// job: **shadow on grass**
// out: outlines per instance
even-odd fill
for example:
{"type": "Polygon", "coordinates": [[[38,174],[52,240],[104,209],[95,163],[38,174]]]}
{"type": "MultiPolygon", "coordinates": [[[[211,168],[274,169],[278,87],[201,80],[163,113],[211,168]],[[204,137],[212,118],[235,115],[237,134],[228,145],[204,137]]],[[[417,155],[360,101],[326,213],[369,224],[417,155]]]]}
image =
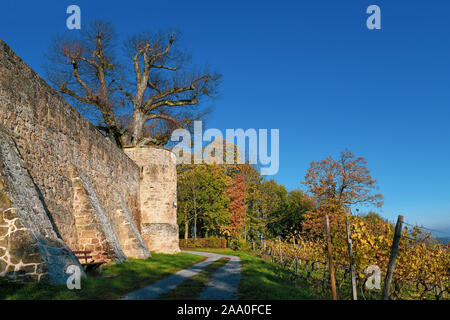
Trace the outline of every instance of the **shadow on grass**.
{"type": "Polygon", "coordinates": [[[142,288],[192,265],[202,260],[203,257],[185,253],[175,255],[157,254],[152,254],[152,258],[145,260],[130,259],[130,262],[114,265],[104,266],[102,274],[100,276],[89,274],[87,279],[82,279],[81,290],[69,290],[65,285],[59,286],[53,286],[48,284],[38,283],[29,283],[25,284],[14,282],[0,277],[0,300],[39,300],[37,299],[49,300],[110,299],[117,299],[129,292],[142,288]]]}
{"type": "Polygon", "coordinates": [[[227,255],[234,255],[240,257],[242,266],[242,274],[239,288],[240,300],[296,300],[319,299],[321,298],[305,283],[299,280],[295,281],[291,281],[291,275],[286,271],[279,268],[275,265],[260,258],[252,256],[250,253],[233,251],[229,249],[189,249],[193,251],[200,251],[217,253],[227,255]]]}
{"type": "Polygon", "coordinates": [[[201,291],[205,289],[212,277],[215,271],[224,266],[230,259],[228,258],[222,258],[207,266],[207,267],[198,274],[188,279],[173,289],[159,297],[160,300],[193,300],[197,298],[201,291]]]}

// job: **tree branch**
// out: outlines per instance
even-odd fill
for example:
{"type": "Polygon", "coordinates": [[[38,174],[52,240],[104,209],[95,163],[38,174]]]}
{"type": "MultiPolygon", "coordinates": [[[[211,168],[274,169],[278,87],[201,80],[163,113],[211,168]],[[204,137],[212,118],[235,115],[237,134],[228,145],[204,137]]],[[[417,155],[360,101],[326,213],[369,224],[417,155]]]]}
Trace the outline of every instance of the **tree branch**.
{"type": "Polygon", "coordinates": [[[91,104],[93,103],[90,99],[82,97],[78,95],[72,91],[68,89],[65,85],[66,84],[62,84],[60,87],[59,92],[63,94],[67,94],[76,99],[82,102],[87,104],[91,104]]]}
{"type": "Polygon", "coordinates": [[[88,97],[92,97],[92,93],[91,91],[81,78],[78,71],[78,65],[76,60],[72,60],[73,72],[74,77],[75,77],[77,82],[85,89],[87,98],[88,97]]]}
{"type": "Polygon", "coordinates": [[[199,100],[198,99],[197,97],[193,97],[192,99],[174,100],[162,100],[155,103],[151,105],[150,109],[147,111],[151,111],[159,107],[165,106],[172,107],[184,106],[189,105],[193,105],[197,104],[199,100]]]}
{"type": "Polygon", "coordinates": [[[152,64],[156,61],[161,57],[169,53],[170,49],[172,45],[175,40],[173,37],[173,35],[172,33],[169,37],[169,41],[168,45],[165,50],[153,56],[152,64]]]}
{"type": "Polygon", "coordinates": [[[150,112],[155,109],[162,106],[170,106],[168,107],[178,106],[193,105],[198,103],[198,99],[197,97],[200,91],[200,87],[197,87],[198,83],[203,80],[206,81],[212,78],[212,77],[208,75],[204,75],[204,76],[194,79],[189,86],[181,87],[176,86],[166,91],[162,92],[156,88],[156,86],[150,83],[148,85],[152,88],[158,91],[158,94],[153,96],[147,100],[144,104],[144,112],[150,112]],[[191,99],[177,100],[172,100],[168,99],[160,100],[171,95],[189,91],[194,91],[192,90],[196,90],[191,99]]]}
{"type": "Polygon", "coordinates": [[[170,67],[162,65],[151,65],[151,68],[165,69],[167,70],[176,71],[179,69],[175,67],[170,67]]]}
{"type": "Polygon", "coordinates": [[[124,89],[120,87],[119,90],[123,92],[122,93],[131,101],[134,102],[134,96],[130,93],[129,92],[124,90],[124,89]]]}

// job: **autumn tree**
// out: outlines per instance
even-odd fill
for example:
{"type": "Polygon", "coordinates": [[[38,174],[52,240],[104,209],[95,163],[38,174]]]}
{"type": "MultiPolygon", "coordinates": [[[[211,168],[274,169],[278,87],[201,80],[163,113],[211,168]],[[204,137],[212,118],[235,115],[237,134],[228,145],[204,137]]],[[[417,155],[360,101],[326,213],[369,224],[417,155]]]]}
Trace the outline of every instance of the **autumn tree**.
{"type": "Polygon", "coordinates": [[[261,176],[259,171],[253,165],[247,164],[239,164],[239,174],[244,178],[245,184],[245,203],[247,208],[246,215],[244,234],[245,239],[257,239],[259,235],[258,231],[261,224],[261,184],[263,180],[261,176]]]}
{"type": "Polygon", "coordinates": [[[381,215],[373,211],[369,211],[368,213],[359,214],[359,218],[360,217],[365,220],[370,222],[375,223],[378,221],[382,221],[386,223],[389,223],[389,221],[381,216],[381,215]]]}
{"type": "Polygon", "coordinates": [[[303,225],[304,229],[308,230],[313,234],[322,233],[323,227],[323,218],[326,213],[331,217],[331,224],[341,224],[345,214],[350,212],[351,208],[355,206],[363,206],[372,205],[380,208],[383,204],[383,196],[379,193],[374,193],[378,188],[376,180],[371,175],[367,165],[367,161],[362,157],[355,157],[353,153],[347,150],[341,153],[340,157],[337,160],[330,157],[320,161],[313,161],[310,166],[306,174],[303,184],[307,187],[308,191],[315,199],[318,205],[317,209],[310,212],[303,225]]]}
{"type": "Polygon", "coordinates": [[[179,128],[191,128],[194,120],[201,119],[208,111],[197,108],[201,101],[208,97],[214,97],[220,76],[205,69],[197,69],[190,65],[187,53],[181,46],[179,34],[175,32],[145,32],[130,36],[125,42],[123,54],[117,54],[117,36],[112,25],[106,22],[96,21],[75,36],[67,36],[58,38],[51,49],[47,71],[47,78],[59,92],[70,100],[84,115],[88,115],[101,131],[111,138],[121,147],[154,144],[165,145],[169,141],[172,130],[179,128]]]}
{"type": "Polygon", "coordinates": [[[227,196],[229,197],[230,201],[229,209],[230,213],[230,226],[229,224],[231,234],[234,238],[238,238],[242,236],[242,232],[245,226],[245,216],[247,208],[245,201],[245,195],[246,187],[244,178],[241,174],[234,177],[231,185],[227,190],[227,196]]]}

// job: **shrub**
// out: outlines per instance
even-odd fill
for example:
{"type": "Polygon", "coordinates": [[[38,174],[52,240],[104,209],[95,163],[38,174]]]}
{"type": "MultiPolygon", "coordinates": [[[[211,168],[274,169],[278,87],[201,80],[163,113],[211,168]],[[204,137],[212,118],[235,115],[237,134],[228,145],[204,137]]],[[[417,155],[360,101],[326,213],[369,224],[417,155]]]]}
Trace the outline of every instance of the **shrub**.
{"type": "Polygon", "coordinates": [[[248,242],[244,239],[237,238],[239,239],[235,239],[231,240],[230,244],[230,248],[234,250],[235,251],[248,251],[250,250],[250,246],[248,242]]]}
{"type": "Polygon", "coordinates": [[[225,238],[209,237],[211,238],[184,239],[180,239],[180,247],[183,248],[227,248],[227,242],[225,238]]]}

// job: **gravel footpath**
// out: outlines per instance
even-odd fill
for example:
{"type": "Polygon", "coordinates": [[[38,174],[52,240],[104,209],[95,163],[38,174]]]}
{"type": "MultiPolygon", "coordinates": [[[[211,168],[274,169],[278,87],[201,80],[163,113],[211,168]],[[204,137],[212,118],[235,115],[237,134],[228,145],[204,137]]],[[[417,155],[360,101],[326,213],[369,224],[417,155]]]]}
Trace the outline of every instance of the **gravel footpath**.
{"type": "Polygon", "coordinates": [[[214,273],[210,282],[203,292],[199,296],[199,300],[233,300],[238,298],[237,293],[237,289],[239,284],[241,269],[239,257],[205,252],[189,251],[182,251],[184,252],[207,257],[207,260],[201,262],[186,269],[180,271],[173,275],[159,281],[147,287],[130,293],[120,300],[152,300],[156,299],[161,295],[173,289],[191,277],[203,271],[205,267],[223,257],[230,258],[230,261],[214,273]]]}
{"type": "Polygon", "coordinates": [[[198,300],[238,300],[238,287],[240,282],[241,276],[241,269],[240,258],[236,256],[226,256],[224,255],[220,257],[227,257],[231,259],[222,267],[217,270],[213,275],[211,280],[206,288],[199,294],[198,300]]]}

